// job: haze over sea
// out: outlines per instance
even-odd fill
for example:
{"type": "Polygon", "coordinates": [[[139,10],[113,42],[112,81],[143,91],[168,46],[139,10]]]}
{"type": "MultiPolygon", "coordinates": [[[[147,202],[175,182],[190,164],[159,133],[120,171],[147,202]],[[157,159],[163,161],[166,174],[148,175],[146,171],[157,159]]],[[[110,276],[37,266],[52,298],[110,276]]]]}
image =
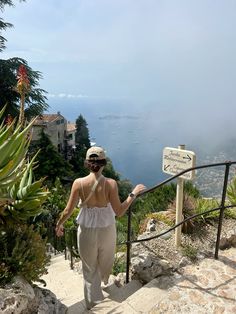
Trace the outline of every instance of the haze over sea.
{"type": "Polygon", "coordinates": [[[169,176],[162,172],[162,155],[164,147],[178,147],[179,144],[185,144],[187,150],[195,151],[197,162],[197,166],[203,164],[207,156],[212,156],[221,154],[221,162],[225,161],[226,156],[232,153],[231,144],[233,137],[232,129],[234,124],[234,118],[226,113],[225,108],[221,106],[209,109],[203,105],[189,109],[188,105],[179,105],[176,107],[171,104],[152,104],[130,103],[130,100],[124,99],[118,100],[100,101],[97,99],[70,99],[61,97],[61,99],[57,99],[49,98],[50,109],[50,113],[59,111],[68,121],[74,122],[80,113],[87,120],[90,136],[90,140],[100,146],[104,147],[108,156],[112,160],[115,170],[119,172],[122,178],[127,178],[134,184],[141,182],[150,187],[157,184],[169,176]]]}
{"type": "MultiPolygon", "coordinates": [[[[191,1],[187,0],[112,0],[87,1],[89,0],[52,1],[32,0],[15,3],[15,7],[4,6],[3,21],[14,24],[14,28],[8,28],[2,35],[7,38],[6,49],[1,52],[2,58],[20,57],[26,60],[33,70],[40,71],[44,77],[40,82],[40,87],[48,92],[48,102],[50,106],[50,112],[60,112],[67,120],[75,121],[79,114],[83,115],[88,124],[91,140],[104,147],[116,170],[125,178],[131,179],[132,183],[143,182],[149,187],[159,183],[165,176],[162,172],[162,149],[167,146],[176,147],[180,144],[185,144],[186,148],[195,152],[198,165],[207,162],[229,159],[236,159],[235,138],[236,61],[236,1],[208,0],[191,1]]],[[[219,180],[215,173],[209,173],[214,189],[219,180]]]]}

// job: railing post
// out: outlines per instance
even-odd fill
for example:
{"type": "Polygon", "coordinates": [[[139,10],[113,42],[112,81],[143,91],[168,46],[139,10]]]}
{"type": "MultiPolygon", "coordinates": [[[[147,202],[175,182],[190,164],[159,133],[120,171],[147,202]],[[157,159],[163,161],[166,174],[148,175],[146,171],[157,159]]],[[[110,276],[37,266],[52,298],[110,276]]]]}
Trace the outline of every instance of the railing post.
{"type": "Polygon", "coordinates": [[[53,239],[54,253],[55,256],[57,253],[57,248],[58,240],[56,235],[55,234],[55,225],[53,225],[52,233],[53,239]]]}
{"type": "Polygon", "coordinates": [[[69,230],[70,238],[70,266],[72,270],[73,268],[73,261],[72,250],[72,245],[73,247],[72,243],[73,231],[72,229],[69,230]]]}
{"type": "Polygon", "coordinates": [[[127,248],[126,253],[126,285],[129,281],[129,271],[130,261],[130,257],[131,241],[130,243],[131,237],[131,208],[129,208],[127,212],[128,214],[128,224],[127,229],[128,227],[127,234],[127,240],[126,244],[127,248]]]}
{"type": "Polygon", "coordinates": [[[64,250],[65,260],[67,260],[67,250],[66,241],[66,237],[65,236],[66,230],[64,230],[64,238],[63,236],[64,240],[65,246],[64,250]]]}
{"type": "Polygon", "coordinates": [[[232,162],[228,162],[226,165],[225,171],[224,182],[222,193],[221,206],[219,218],[218,229],[216,244],[215,251],[215,259],[218,259],[218,255],[220,239],[222,226],[222,223],[224,215],[225,203],[227,188],[229,172],[230,167],[231,163],[232,162]]]}

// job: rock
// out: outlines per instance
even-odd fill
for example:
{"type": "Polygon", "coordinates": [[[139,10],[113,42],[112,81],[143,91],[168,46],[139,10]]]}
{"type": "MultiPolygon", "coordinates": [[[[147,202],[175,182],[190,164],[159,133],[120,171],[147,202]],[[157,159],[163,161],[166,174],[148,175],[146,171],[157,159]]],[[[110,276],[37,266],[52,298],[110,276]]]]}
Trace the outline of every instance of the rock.
{"type": "Polygon", "coordinates": [[[205,257],[206,256],[202,253],[197,253],[197,259],[199,260],[203,260],[205,257]]]}
{"type": "Polygon", "coordinates": [[[169,270],[171,268],[170,263],[166,260],[162,260],[164,259],[160,260],[159,259],[159,264],[163,269],[165,271],[169,270]]]}
{"type": "MultiPolygon", "coordinates": [[[[67,311],[67,307],[58,300],[57,299],[55,295],[50,290],[37,287],[34,288],[35,294],[35,300],[37,304],[38,302],[37,314],[65,314],[67,311]]],[[[31,312],[34,313],[36,312],[31,312]]]]}
{"type": "Polygon", "coordinates": [[[79,274],[82,274],[82,261],[80,260],[77,261],[76,259],[74,262],[74,266],[73,271],[74,271],[79,274]]]}
{"type": "Polygon", "coordinates": [[[172,236],[172,232],[170,231],[166,233],[159,237],[162,239],[167,240],[171,238],[172,236]]]}
{"type": "Polygon", "coordinates": [[[230,236],[229,240],[232,247],[236,248],[236,234],[234,234],[230,236]]]}
{"type": "Polygon", "coordinates": [[[119,273],[116,277],[114,282],[117,287],[121,287],[125,285],[126,281],[126,274],[124,271],[123,273],[119,273]]]}
{"type": "Polygon", "coordinates": [[[151,232],[156,230],[156,220],[152,218],[152,219],[149,220],[147,224],[146,229],[147,232],[151,232]]]}
{"type": "Polygon", "coordinates": [[[220,239],[219,248],[222,250],[226,249],[231,247],[231,243],[230,243],[229,239],[228,239],[224,237],[220,239]]]}
{"type": "Polygon", "coordinates": [[[167,272],[170,268],[170,267],[167,261],[165,261],[161,260],[156,257],[153,256],[148,253],[143,253],[138,256],[131,259],[131,271],[132,275],[131,278],[134,279],[140,280],[142,283],[146,283],[150,281],[158,276],[163,274],[167,272]]]}
{"type": "Polygon", "coordinates": [[[35,296],[34,290],[33,289],[28,282],[21,277],[17,276],[12,284],[7,285],[4,289],[0,289],[0,310],[1,314],[13,314],[11,313],[18,314],[27,313],[30,303],[34,300],[35,296]]]}
{"type": "Polygon", "coordinates": [[[126,253],[124,252],[118,252],[115,254],[115,258],[118,259],[125,259],[126,253]]]}
{"type": "Polygon", "coordinates": [[[220,239],[220,243],[219,246],[221,250],[227,249],[231,247],[236,247],[236,235],[234,234],[233,234],[228,238],[224,237],[220,239]]]}
{"type": "Polygon", "coordinates": [[[34,288],[23,278],[19,276],[14,278],[13,283],[6,285],[4,289],[0,289],[0,313],[3,314],[39,314],[64,314],[67,310],[66,306],[61,303],[52,292],[46,289],[43,289],[36,286],[34,288]]]}
{"type": "Polygon", "coordinates": [[[179,263],[179,267],[182,268],[180,267],[185,267],[187,265],[191,264],[191,261],[186,257],[182,257],[182,258],[179,263]]]}

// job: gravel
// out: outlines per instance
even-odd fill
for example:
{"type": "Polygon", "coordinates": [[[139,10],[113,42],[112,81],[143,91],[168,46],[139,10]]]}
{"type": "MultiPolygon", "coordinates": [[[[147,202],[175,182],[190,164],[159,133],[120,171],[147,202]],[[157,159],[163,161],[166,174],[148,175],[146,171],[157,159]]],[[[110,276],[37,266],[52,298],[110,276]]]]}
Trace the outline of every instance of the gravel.
{"type": "MultiPolygon", "coordinates": [[[[196,262],[199,258],[210,257],[214,258],[216,241],[217,238],[218,224],[217,220],[212,222],[196,226],[195,227],[192,234],[181,234],[181,246],[177,248],[175,244],[175,231],[171,231],[164,239],[164,237],[133,244],[131,254],[133,255],[147,251],[151,254],[157,257],[168,261],[173,268],[178,268],[181,264],[182,260],[187,257],[192,262],[196,262]]],[[[236,233],[236,220],[232,219],[224,219],[222,225],[221,238],[225,237],[227,238],[236,233]]],[[[162,222],[156,222],[156,231],[150,232],[145,232],[137,238],[140,239],[151,237],[161,233],[164,231],[169,229],[169,226],[162,222]]]]}

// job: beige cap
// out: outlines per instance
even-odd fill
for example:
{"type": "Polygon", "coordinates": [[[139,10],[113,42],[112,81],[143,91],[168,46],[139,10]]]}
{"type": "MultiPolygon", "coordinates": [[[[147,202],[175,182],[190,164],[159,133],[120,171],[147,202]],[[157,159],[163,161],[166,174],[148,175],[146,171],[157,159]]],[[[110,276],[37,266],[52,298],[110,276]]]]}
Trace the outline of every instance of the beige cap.
{"type": "Polygon", "coordinates": [[[101,160],[106,159],[106,156],[104,151],[102,147],[92,146],[94,147],[89,148],[87,151],[86,156],[86,160],[101,160]]]}

